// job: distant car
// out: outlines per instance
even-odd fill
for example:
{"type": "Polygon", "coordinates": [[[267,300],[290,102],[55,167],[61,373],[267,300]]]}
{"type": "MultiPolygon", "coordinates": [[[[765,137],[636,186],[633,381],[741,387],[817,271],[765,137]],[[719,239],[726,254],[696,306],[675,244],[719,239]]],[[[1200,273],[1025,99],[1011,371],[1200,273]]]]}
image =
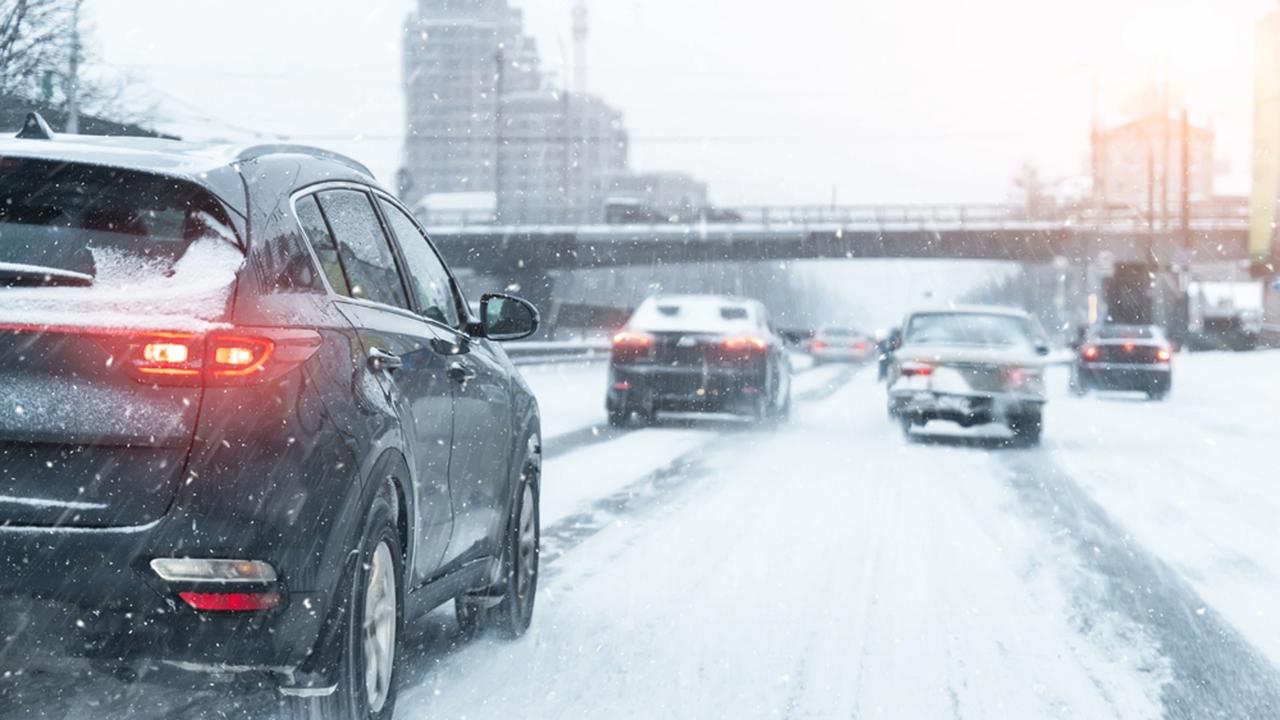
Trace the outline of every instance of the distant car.
{"type": "Polygon", "coordinates": [[[831,362],[852,362],[861,363],[867,361],[876,355],[878,349],[874,340],[865,334],[851,328],[834,326],[824,326],[817,331],[809,343],[808,351],[816,364],[831,362]]]}
{"type": "Polygon", "coordinates": [[[906,317],[900,341],[890,360],[887,377],[889,387],[888,410],[909,437],[913,428],[934,420],[949,420],[965,427],[994,423],[1005,424],[1020,443],[1031,445],[1039,443],[1043,426],[1043,407],[1046,402],[1043,373],[1048,346],[1039,324],[1024,311],[981,307],[918,311],[906,317]]]}
{"type": "Polygon", "coordinates": [[[1166,398],[1172,387],[1172,370],[1173,348],[1161,328],[1149,325],[1118,325],[1108,324],[1095,327],[1086,336],[1077,353],[1072,369],[1071,388],[1074,393],[1082,396],[1093,390],[1129,391],[1146,393],[1152,399],[1161,400],[1166,398]]]}
{"type": "Polygon", "coordinates": [[[624,426],[635,416],[651,421],[661,411],[725,412],[746,415],[759,422],[787,417],[790,409],[791,365],[782,339],[773,327],[765,307],[755,300],[709,295],[652,296],[639,306],[625,327],[613,338],[606,404],[611,425],[624,426]]]}

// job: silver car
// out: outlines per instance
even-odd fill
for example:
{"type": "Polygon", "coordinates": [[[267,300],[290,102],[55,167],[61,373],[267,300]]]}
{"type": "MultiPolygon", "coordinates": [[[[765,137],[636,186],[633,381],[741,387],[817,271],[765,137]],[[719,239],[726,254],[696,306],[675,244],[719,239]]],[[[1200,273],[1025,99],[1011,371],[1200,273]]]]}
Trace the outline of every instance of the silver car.
{"type": "Polygon", "coordinates": [[[965,427],[996,423],[1006,425],[1020,444],[1033,445],[1040,441],[1046,397],[1043,375],[1049,348],[1042,329],[1034,318],[1020,310],[982,307],[916,311],[906,318],[887,373],[889,414],[910,438],[912,429],[933,420],[948,420],[965,427]]]}

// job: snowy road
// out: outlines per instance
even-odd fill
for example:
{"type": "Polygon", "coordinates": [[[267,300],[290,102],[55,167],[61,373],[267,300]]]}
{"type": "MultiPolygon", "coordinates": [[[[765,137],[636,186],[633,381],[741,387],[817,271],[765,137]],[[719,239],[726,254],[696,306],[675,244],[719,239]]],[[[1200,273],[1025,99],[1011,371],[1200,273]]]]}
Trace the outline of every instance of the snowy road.
{"type": "Polygon", "coordinates": [[[442,613],[422,643],[429,670],[408,682],[400,717],[891,717],[1195,717],[1274,717],[1280,714],[1280,683],[1270,609],[1280,592],[1274,524],[1280,500],[1263,463],[1276,438],[1265,418],[1277,397],[1238,397],[1238,371],[1264,375],[1280,356],[1204,355],[1184,359],[1177,397],[1163,406],[1117,397],[1054,398],[1045,448],[1007,451],[999,443],[942,436],[909,445],[883,417],[883,391],[868,374],[822,368],[799,378],[796,420],[775,434],[722,425],[665,428],[615,436],[555,456],[546,469],[547,568],[536,625],[527,638],[514,644],[481,641],[459,646],[453,625],[442,613]],[[1232,443],[1230,459],[1199,447],[1232,443]],[[1219,584],[1233,569],[1236,584],[1219,584]]]}
{"type": "MultiPolygon", "coordinates": [[[[1174,398],[1162,405],[1122,397],[1052,398],[1044,448],[1009,451],[997,441],[935,434],[910,444],[884,416],[884,395],[872,372],[825,366],[797,376],[795,419],[773,432],[730,421],[670,421],[657,428],[623,432],[603,427],[604,368],[596,363],[527,369],[548,418],[543,496],[544,572],[534,626],[520,641],[463,640],[447,608],[411,630],[397,718],[759,717],[764,718],[1280,718],[1280,623],[1273,612],[1280,595],[1280,489],[1269,461],[1280,435],[1270,420],[1280,389],[1241,393],[1242,377],[1266,378],[1280,362],[1280,354],[1181,356],[1174,398]]],[[[60,687],[56,704],[39,703],[46,717],[113,717],[114,708],[128,705],[131,717],[163,717],[165,703],[140,702],[137,689],[68,694],[60,687]]]]}

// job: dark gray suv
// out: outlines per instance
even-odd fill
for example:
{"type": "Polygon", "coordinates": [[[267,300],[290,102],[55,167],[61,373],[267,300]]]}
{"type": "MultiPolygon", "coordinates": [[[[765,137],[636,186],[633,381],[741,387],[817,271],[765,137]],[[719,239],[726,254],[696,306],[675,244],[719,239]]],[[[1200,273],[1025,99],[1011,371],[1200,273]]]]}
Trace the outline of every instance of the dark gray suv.
{"type": "Polygon", "coordinates": [[[356,162],[324,151],[294,146],[225,147],[160,140],[57,136],[34,115],[17,139],[0,141],[0,568],[0,667],[31,667],[78,655],[109,666],[260,676],[278,686],[286,710],[305,717],[388,718],[394,710],[398,651],[411,620],[452,599],[463,627],[520,636],[530,623],[538,577],[540,436],[538,406],[497,342],[535,332],[537,312],[518,297],[486,295],[474,319],[458,285],[416,220],[356,162]]]}

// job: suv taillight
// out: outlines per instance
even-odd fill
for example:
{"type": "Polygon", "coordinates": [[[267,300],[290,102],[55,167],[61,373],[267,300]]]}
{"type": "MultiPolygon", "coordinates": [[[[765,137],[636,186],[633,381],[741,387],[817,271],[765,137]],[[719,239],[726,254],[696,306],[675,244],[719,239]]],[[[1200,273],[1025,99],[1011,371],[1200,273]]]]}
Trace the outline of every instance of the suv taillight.
{"type": "Polygon", "coordinates": [[[320,335],[312,330],[284,328],[240,328],[233,332],[217,331],[207,334],[161,333],[140,333],[133,335],[129,348],[130,360],[129,365],[137,381],[151,384],[223,386],[261,382],[279,377],[308,359],[320,345],[320,335]]]}

